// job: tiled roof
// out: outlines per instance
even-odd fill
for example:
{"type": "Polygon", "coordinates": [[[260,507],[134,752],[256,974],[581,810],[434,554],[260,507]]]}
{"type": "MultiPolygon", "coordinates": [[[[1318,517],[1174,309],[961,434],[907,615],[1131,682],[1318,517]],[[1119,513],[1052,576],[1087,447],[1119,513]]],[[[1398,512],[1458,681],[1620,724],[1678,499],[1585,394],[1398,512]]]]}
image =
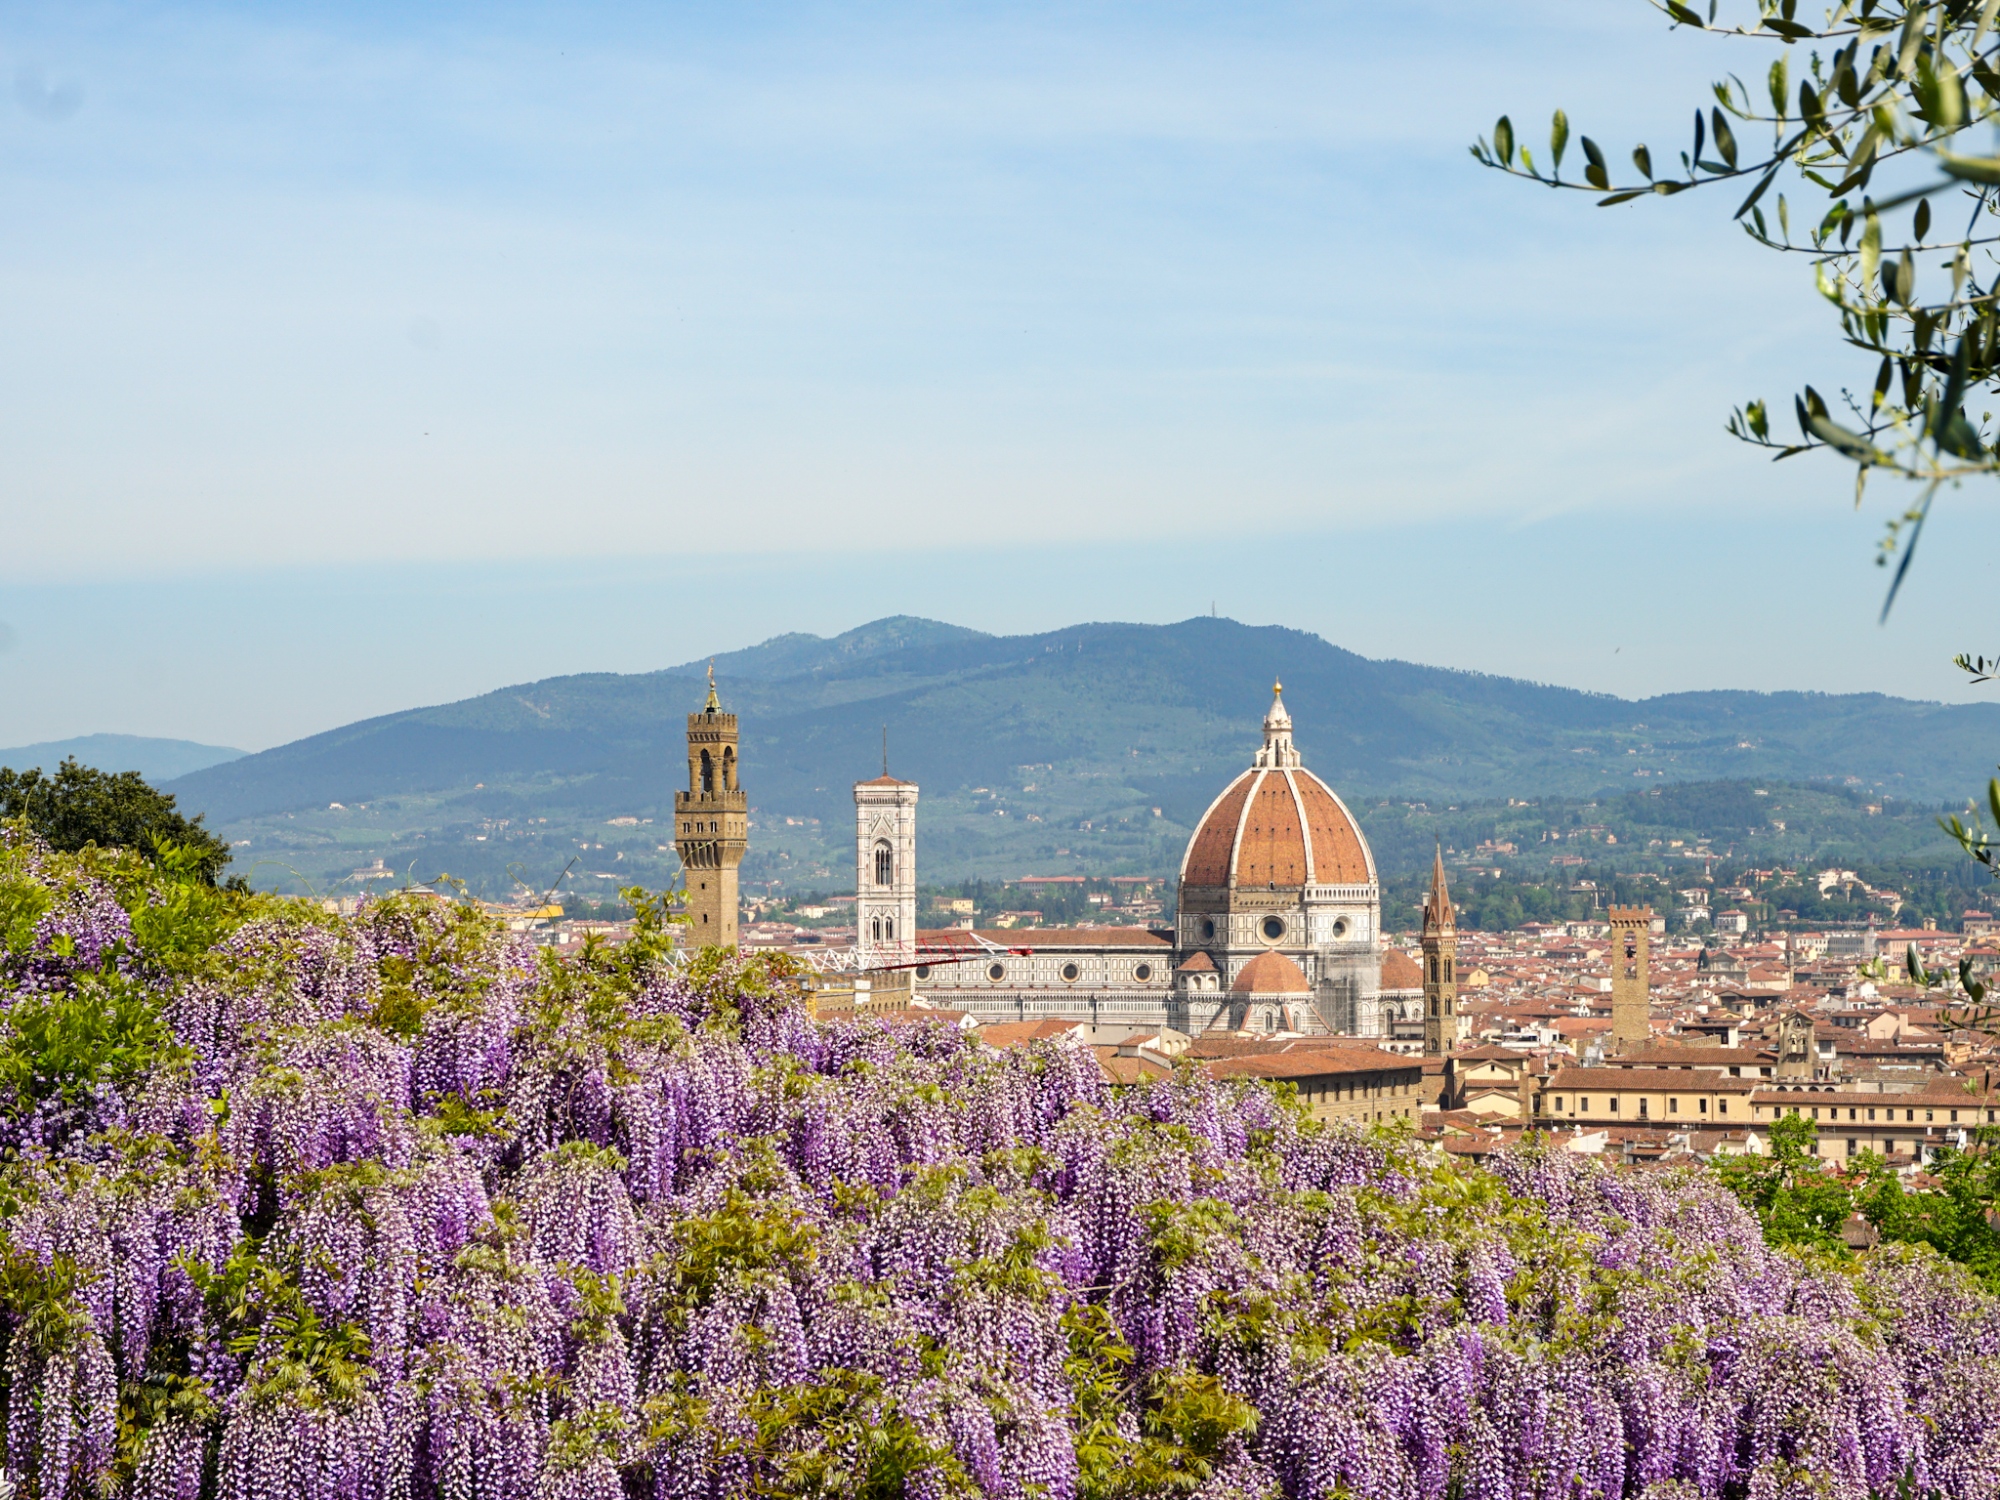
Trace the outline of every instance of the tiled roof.
{"type": "Polygon", "coordinates": [[[1378,1050],[1375,1044],[1360,1038],[1343,1036],[1321,1036],[1278,1038],[1217,1033],[1197,1036],[1187,1050],[1187,1055],[1196,1058],[1237,1057],[1338,1049],[1370,1051],[1378,1050]]]}
{"type": "Polygon", "coordinates": [[[1296,887],[1305,884],[1369,884],[1376,879],[1372,858],[1356,823],[1335,794],[1313,774],[1299,767],[1247,770],[1221,794],[1204,817],[1188,847],[1181,878],[1184,887],[1225,887],[1233,875],[1239,887],[1267,886],[1296,887]]]}
{"type": "Polygon", "coordinates": [[[1259,773],[1251,771],[1244,773],[1223,792],[1207,813],[1190,842],[1182,873],[1182,886],[1218,887],[1227,885],[1235,846],[1237,828],[1245,805],[1259,773]]]}
{"type": "Polygon", "coordinates": [[[1696,1093],[1752,1093],[1757,1085],[1751,1080],[1666,1068],[1598,1068],[1564,1067],[1551,1077],[1546,1085],[1549,1090],[1576,1090],[1609,1092],[1639,1090],[1696,1093]]]}
{"type": "Polygon", "coordinates": [[[1617,1067],[1657,1067],[1726,1069],[1730,1067],[1755,1067],[1772,1065],[1777,1057],[1770,1050],[1671,1044],[1662,1040],[1616,1055],[1608,1064],[1617,1067]]]}
{"type": "Polygon", "coordinates": [[[1082,1031],[1087,1023],[1054,1019],[1030,1022],[995,1023],[981,1027],[976,1033],[981,1041],[994,1048],[1006,1048],[1026,1045],[1032,1041],[1056,1038],[1082,1031]]]}
{"type": "Polygon", "coordinates": [[[1239,886],[1266,886],[1295,887],[1311,882],[1311,863],[1298,802],[1289,779],[1283,772],[1265,772],[1260,776],[1249,799],[1240,828],[1234,871],[1239,886]]]}
{"type": "Polygon", "coordinates": [[[1320,884],[1365,884],[1374,882],[1376,872],[1355,821],[1336,795],[1310,772],[1301,769],[1291,773],[1307,817],[1312,839],[1314,878],[1320,884]]]}
{"type": "Polygon", "coordinates": [[[1421,1060],[1371,1048],[1315,1048],[1286,1053],[1262,1053],[1245,1056],[1206,1059],[1200,1065],[1215,1078],[1260,1078],[1286,1080],[1310,1077],[1391,1071],[1421,1073],[1421,1060]]]}
{"type": "Polygon", "coordinates": [[[1765,1085],[1754,1091],[1753,1103],[1816,1104],[1836,1103],[1852,1106],[1913,1106],[1983,1108],[2000,1108],[2000,1092],[1967,1092],[1964,1079],[1940,1075],[1920,1089],[1888,1093],[1863,1093],[1827,1088],[1789,1090],[1765,1085]]]}
{"type": "Polygon", "coordinates": [[[1116,1084],[1136,1084],[1172,1075],[1172,1068],[1150,1058],[1135,1056],[1120,1056],[1115,1046],[1097,1046],[1092,1049],[1107,1081],[1116,1084]]]}
{"type": "Polygon", "coordinates": [[[1198,950],[1178,967],[1176,972],[1189,973],[1215,972],[1216,966],[1208,954],[1198,950]]]}
{"type": "Polygon", "coordinates": [[[1380,971],[1380,990],[1385,991],[1420,990],[1424,982],[1422,970],[1415,961],[1399,949],[1385,948],[1380,971]]]}
{"type": "Polygon", "coordinates": [[[1291,958],[1273,950],[1258,954],[1245,965],[1231,984],[1231,992],[1241,994],[1310,994],[1310,987],[1303,972],[1291,958]]]}

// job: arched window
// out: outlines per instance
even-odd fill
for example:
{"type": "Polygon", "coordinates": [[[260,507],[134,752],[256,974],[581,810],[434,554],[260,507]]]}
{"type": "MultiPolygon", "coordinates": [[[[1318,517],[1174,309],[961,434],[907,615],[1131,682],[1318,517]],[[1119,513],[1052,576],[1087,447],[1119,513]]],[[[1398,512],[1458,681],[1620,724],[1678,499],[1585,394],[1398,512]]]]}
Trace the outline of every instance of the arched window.
{"type": "Polygon", "coordinates": [[[873,920],[871,930],[873,940],[879,942],[882,938],[882,920],[878,917],[873,920]]]}
{"type": "Polygon", "coordinates": [[[882,926],[884,939],[891,942],[895,941],[894,924],[893,917],[883,918],[882,926]]]}
{"type": "Polygon", "coordinates": [[[711,793],[715,790],[714,781],[714,765],[709,751],[705,749],[700,754],[700,792],[711,793]]]}
{"type": "Polygon", "coordinates": [[[735,752],[733,747],[725,747],[723,754],[723,790],[736,790],[736,775],[735,752]]]}
{"type": "Polygon", "coordinates": [[[886,841],[878,841],[874,849],[875,883],[879,886],[890,886],[893,881],[893,855],[891,845],[886,841]]]}

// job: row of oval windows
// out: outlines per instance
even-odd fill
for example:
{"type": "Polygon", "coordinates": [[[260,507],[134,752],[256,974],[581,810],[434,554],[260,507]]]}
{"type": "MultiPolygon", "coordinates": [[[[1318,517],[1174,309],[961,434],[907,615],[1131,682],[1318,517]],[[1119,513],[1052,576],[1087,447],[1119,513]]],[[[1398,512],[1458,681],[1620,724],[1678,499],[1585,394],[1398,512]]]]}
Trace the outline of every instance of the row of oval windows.
{"type": "MultiPolygon", "coordinates": [[[[1287,926],[1283,919],[1276,916],[1267,916],[1260,925],[1260,932],[1265,939],[1276,942],[1286,934],[1287,926]]],[[[1204,918],[1201,927],[1203,940],[1212,940],[1217,935],[1217,923],[1211,918],[1204,918]]],[[[1346,919],[1337,919],[1333,925],[1331,935],[1336,939],[1344,937],[1350,929],[1346,919]]]]}
{"type": "MultiPolygon", "coordinates": [[[[1074,983],[1082,977],[1081,966],[1074,961],[1062,964],[1058,971],[1059,977],[1066,982],[1074,983]]],[[[1141,962],[1132,969],[1132,978],[1141,984],[1150,981],[1154,976],[1154,966],[1147,962],[1141,962]]],[[[1005,979],[1008,971],[1005,963],[995,962],[987,966],[986,975],[989,981],[998,982],[1005,979]]],[[[932,971],[929,965],[921,965],[916,970],[916,977],[920,980],[930,979],[932,971]]]]}

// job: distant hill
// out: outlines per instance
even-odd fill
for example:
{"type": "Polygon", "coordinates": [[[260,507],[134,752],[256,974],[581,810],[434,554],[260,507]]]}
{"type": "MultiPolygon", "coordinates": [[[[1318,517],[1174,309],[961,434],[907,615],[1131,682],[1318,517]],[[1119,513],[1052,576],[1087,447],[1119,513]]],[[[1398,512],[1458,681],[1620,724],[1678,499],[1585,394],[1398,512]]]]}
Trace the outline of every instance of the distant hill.
{"type": "Polygon", "coordinates": [[[181,740],[101,733],[66,740],[46,742],[0,750],[0,766],[22,771],[38,767],[52,773],[66,757],[105,772],[135,771],[155,784],[245,756],[242,750],[181,740]]]}
{"type": "MultiPolygon", "coordinates": [[[[1281,678],[1305,761],[1351,799],[1591,796],[1676,782],[1760,778],[1878,790],[1909,801],[1962,804],[2000,759],[2000,705],[1945,706],[1870,695],[1687,693],[1634,701],[1505,678],[1361,657],[1304,632],[1202,617],[1167,626],[1092,624],[1031,636],[992,636],[923,619],[887,618],[831,639],[795,634],[714,658],[722,696],[743,721],[743,779],[757,814],[753,870],[764,878],[843,880],[850,782],[878,770],[885,725],[894,771],[924,786],[923,862],[937,877],[1083,868],[1170,869],[1188,829],[1227,777],[1249,760],[1273,680],[1281,678]]],[[[455,859],[454,873],[542,865],[581,850],[582,863],[622,863],[601,880],[672,867],[658,832],[682,773],[683,716],[702,701],[706,660],[643,675],[571,675],[369,720],[180,777],[168,789],[237,837],[329,874],[361,854],[455,859]]]]}

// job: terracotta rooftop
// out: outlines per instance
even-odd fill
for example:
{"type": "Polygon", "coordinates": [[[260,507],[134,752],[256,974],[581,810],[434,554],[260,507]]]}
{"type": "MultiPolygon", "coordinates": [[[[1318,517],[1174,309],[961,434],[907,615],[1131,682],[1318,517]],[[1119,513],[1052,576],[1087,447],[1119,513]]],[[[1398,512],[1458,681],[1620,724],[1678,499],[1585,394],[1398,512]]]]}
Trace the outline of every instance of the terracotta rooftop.
{"type": "Polygon", "coordinates": [[[1791,1090],[1761,1085],[1752,1096],[1757,1103],[1822,1104],[1833,1102],[1853,1106],[1939,1106],[2000,1109],[2000,1092],[1967,1092],[1964,1079],[1951,1076],[1937,1076],[1921,1088],[1890,1093],[1863,1093],[1826,1087],[1791,1090]]]}
{"type": "Polygon", "coordinates": [[[975,1034],[986,1044],[997,1049],[1024,1046],[1033,1041],[1057,1038],[1081,1032],[1088,1023],[1053,1019],[1032,1022],[996,1023],[980,1027],[975,1034]]]}
{"type": "Polygon", "coordinates": [[[1097,1058],[1100,1069],[1108,1082],[1123,1085],[1135,1084],[1171,1076],[1172,1068],[1147,1057],[1119,1055],[1116,1046],[1097,1046],[1092,1049],[1097,1058]]]}
{"type": "Polygon", "coordinates": [[[1257,955],[1246,964],[1231,984],[1232,994],[1310,994],[1310,987],[1303,972],[1291,958],[1273,949],[1257,955]]]}
{"type": "Polygon", "coordinates": [[[1387,991],[1417,990],[1422,988],[1424,981],[1422,970],[1411,957],[1399,949],[1391,947],[1384,950],[1380,973],[1380,990],[1387,991]]]}
{"type": "Polygon", "coordinates": [[[1387,1071],[1421,1072],[1421,1060],[1372,1048],[1314,1048],[1285,1053],[1266,1053],[1202,1060],[1202,1068],[1215,1078],[1262,1078],[1278,1080],[1387,1071]]]}
{"type": "Polygon", "coordinates": [[[1645,1067],[1726,1069],[1732,1067],[1757,1067],[1774,1065],[1776,1054],[1766,1049],[1687,1045],[1661,1041],[1651,1043],[1607,1059],[1607,1065],[1620,1068],[1645,1067]]]}
{"type": "Polygon", "coordinates": [[[1284,1054],[1335,1049],[1372,1051],[1377,1050],[1375,1043],[1360,1038],[1343,1036],[1316,1036],[1283,1038],[1261,1037],[1240,1037],[1233,1033],[1205,1033],[1195,1038],[1186,1051],[1186,1055],[1195,1058],[1213,1058],[1284,1054]]]}
{"type": "Polygon", "coordinates": [[[1374,864],[1356,823],[1336,795],[1308,770],[1293,768],[1254,768],[1241,774],[1213,803],[1190,841],[1181,874],[1182,886],[1205,887],[1374,883],[1374,864]]]}
{"type": "Polygon", "coordinates": [[[1722,1074],[1703,1074],[1668,1068],[1599,1068],[1563,1067],[1546,1083],[1549,1090],[1573,1090],[1614,1092],[1629,1090],[1647,1090],[1716,1093],[1750,1094],[1758,1087],[1753,1080],[1731,1078],[1722,1074]]]}

